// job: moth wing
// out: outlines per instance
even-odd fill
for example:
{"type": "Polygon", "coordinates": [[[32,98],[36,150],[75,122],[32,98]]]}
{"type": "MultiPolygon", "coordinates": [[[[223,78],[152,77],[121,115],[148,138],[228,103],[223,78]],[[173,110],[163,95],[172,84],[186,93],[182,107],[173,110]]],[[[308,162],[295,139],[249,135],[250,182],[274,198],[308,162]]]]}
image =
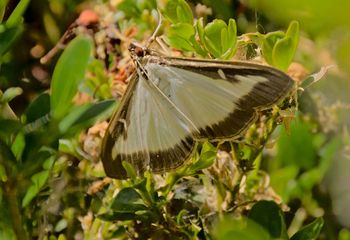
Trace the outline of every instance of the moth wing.
{"type": "Polygon", "coordinates": [[[244,63],[235,64],[229,63],[221,64],[217,62],[211,62],[205,61],[204,64],[196,64],[196,61],[182,60],[175,60],[174,65],[170,65],[174,62],[160,64],[149,62],[145,67],[149,75],[149,79],[159,86],[159,88],[177,107],[181,112],[191,120],[192,124],[196,126],[198,131],[193,131],[193,135],[198,139],[204,138],[209,140],[232,139],[240,135],[256,119],[257,111],[271,106],[277,103],[289,93],[294,83],[292,79],[282,72],[272,68],[254,64],[244,63]]]}
{"type": "Polygon", "coordinates": [[[148,169],[156,173],[164,172],[179,167],[191,154],[195,144],[191,133],[193,130],[185,118],[175,110],[171,103],[140,74],[132,80],[120,107],[117,112],[112,118],[103,140],[101,158],[107,175],[111,177],[120,179],[128,177],[122,165],[122,161],[126,161],[133,165],[139,175],[148,169]]]}
{"type": "Polygon", "coordinates": [[[269,107],[277,103],[289,93],[294,83],[287,75],[275,69],[254,64],[244,63],[235,64],[229,63],[187,60],[180,59],[163,62],[158,57],[155,62],[149,61],[144,67],[148,80],[140,74],[128,87],[129,92],[118,112],[114,116],[105,136],[101,156],[107,175],[116,178],[126,178],[126,173],[121,163],[125,160],[133,165],[140,174],[148,168],[154,172],[163,172],[180,166],[192,153],[195,143],[194,138],[198,140],[205,138],[210,140],[225,139],[231,139],[240,135],[255,119],[259,110],[269,107]]]}

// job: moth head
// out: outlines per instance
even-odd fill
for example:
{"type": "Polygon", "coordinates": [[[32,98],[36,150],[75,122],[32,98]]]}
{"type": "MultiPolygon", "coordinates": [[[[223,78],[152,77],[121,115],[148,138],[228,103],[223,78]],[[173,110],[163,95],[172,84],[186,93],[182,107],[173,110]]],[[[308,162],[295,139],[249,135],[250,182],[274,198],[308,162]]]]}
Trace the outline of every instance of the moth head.
{"type": "Polygon", "coordinates": [[[146,49],[144,47],[137,43],[133,42],[131,43],[130,44],[128,49],[130,53],[132,58],[135,59],[135,58],[138,59],[143,58],[146,54],[146,49]]]}

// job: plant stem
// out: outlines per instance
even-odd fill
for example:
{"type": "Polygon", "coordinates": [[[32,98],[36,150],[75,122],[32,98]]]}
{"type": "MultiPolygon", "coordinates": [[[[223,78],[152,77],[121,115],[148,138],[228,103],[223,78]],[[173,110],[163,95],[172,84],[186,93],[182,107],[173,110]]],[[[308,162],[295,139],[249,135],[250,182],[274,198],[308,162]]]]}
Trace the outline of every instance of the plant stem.
{"type": "Polygon", "coordinates": [[[1,182],[0,183],[3,191],[3,195],[9,211],[12,224],[13,230],[16,236],[16,239],[21,240],[25,240],[29,239],[24,227],[21,214],[20,207],[18,203],[18,186],[17,182],[18,174],[16,168],[15,162],[16,162],[15,158],[8,146],[4,142],[0,140],[0,164],[4,167],[6,176],[6,180],[1,182]]]}
{"type": "Polygon", "coordinates": [[[16,185],[12,182],[9,181],[5,183],[7,184],[2,184],[3,191],[10,214],[13,230],[18,240],[27,240],[28,238],[26,231],[25,231],[23,223],[19,204],[18,203],[18,197],[16,185]]]}

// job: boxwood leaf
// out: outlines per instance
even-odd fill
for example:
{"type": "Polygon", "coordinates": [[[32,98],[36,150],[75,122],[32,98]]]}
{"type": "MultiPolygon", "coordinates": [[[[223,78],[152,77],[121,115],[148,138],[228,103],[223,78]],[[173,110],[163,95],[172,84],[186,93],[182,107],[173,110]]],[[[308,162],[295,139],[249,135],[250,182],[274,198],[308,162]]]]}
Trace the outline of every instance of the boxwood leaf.
{"type": "Polygon", "coordinates": [[[3,0],[1,1],[0,2],[0,23],[2,22],[5,12],[8,1],[9,0],[3,0]]]}
{"type": "Polygon", "coordinates": [[[275,45],[278,40],[283,38],[285,35],[283,32],[279,31],[277,32],[271,32],[265,35],[262,35],[261,40],[262,38],[262,53],[266,61],[271,65],[273,65],[273,60],[272,55],[273,49],[275,45]]]}
{"type": "Polygon", "coordinates": [[[276,43],[276,45],[273,51],[273,57],[276,64],[275,66],[280,68],[282,70],[287,70],[288,67],[292,61],[294,57],[299,41],[299,23],[296,21],[292,21],[289,26],[284,39],[282,39],[276,43]],[[278,60],[278,65],[277,63],[278,60]]]}
{"type": "Polygon", "coordinates": [[[176,23],[178,24],[171,25],[167,35],[170,45],[175,48],[186,51],[193,51],[194,49],[192,45],[191,44],[191,39],[194,39],[195,32],[195,28],[190,24],[186,23],[176,23]]]}
{"type": "Polygon", "coordinates": [[[20,121],[11,119],[4,119],[0,118],[0,126],[7,126],[5,127],[1,127],[0,130],[0,138],[6,139],[8,136],[19,131],[22,127],[22,125],[20,121]]]}
{"type": "Polygon", "coordinates": [[[6,22],[6,26],[9,27],[11,27],[16,25],[22,21],[22,16],[24,13],[27,7],[30,2],[30,0],[21,0],[17,5],[16,7],[9,17],[6,22]]]}
{"type": "Polygon", "coordinates": [[[70,111],[62,120],[59,124],[59,128],[62,134],[68,131],[73,134],[95,123],[99,119],[103,118],[103,117],[108,114],[104,114],[108,112],[113,109],[114,103],[115,105],[115,100],[107,100],[94,103],[90,103],[72,108],[75,110],[70,111]]]}
{"type": "Polygon", "coordinates": [[[193,22],[193,16],[192,11],[189,5],[183,0],[169,0],[167,4],[164,11],[164,15],[173,23],[185,23],[192,24],[193,22]]]}
{"type": "Polygon", "coordinates": [[[18,161],[20,161],[22,156],[23,150],[24,152],[26,142],[25,141],[25,137],[22,131],[16,135],[16,136],[12,144],[11,149],[14,155],[18,161]]]}
{"type": "Polygon", "coordinates": [[[50,97],[48,93],[42,93],[33,100],[30,104],[25,111],[26,118],[26,122],[29,123],[34,121],[44,116],[50,112],[50,97]]]}
{"type": "Polygon", "coordinates": [[[290,48],[292,47],[293,41],[291,37],[286,36],[286,37],[277,41],[276,44],[273,49],[272,55],[273,65],[278,68],[285,71],[288,67],[292,60],[294,55],[290,54],[290,48]]]}
{"type": "Polygon", "coordinates": [[[111,206],[111,209],[115,211],[129,213],[135,213],[136,211],[147,210],[147,209],[141,196],[134,188],[128,187],[127,188],[123,188],[117,195],[114,199],[114,200],[111,206]]]}
{"type": "Polygon", "coordinates": [[[10,87],[12,88],[8,88],[2,95],[0,99],[0,103],[7,103],[11,101],[11,100],[17,96],[21,95],[23,91],[20,87],[10,87]]]}
{"type": "Polygon", "coordinates": [[[279,207],[275,202],[271,201],[259,201],[253,206],[248,215],[249,219],[253,220],[268,231],[271,237],[276,238],[287,238],[286,226],[285,225],[283,214],[279,207]]]}
{"type": "Polygon", "coordinates": [[[71,41],[59,59],[55,68],[52,79],[51,88],[51,111],[54,118],[60,119],[67,113],[71,106],[71,102],[73,98],[77,91],[79,84],[83,80],[90,56],[91,55],[92,45],[90,39],[84,36],[79,36],[71,41]]]}
{"type": "Polygon", "coordinates": [[[32,183],[32,184],[28,189],[23,199],[22,200],[22,207],[26,207],[30,203],[33,198],[37,196],[40,191],[47,181],[49,176],[49,170],[45,170],[35,174],[31,177],[32,183]]]}
{"type": "Polygon", "coordinates": [[[214,162],[216,158],[217,151],[215,147],[210,143],[208,142],[204,142],[202,148],[201,153],[197,161],[186,168],[185,174],[188,175],[194,174],[198,171],[206,168],[212,165],[214,162]]]}
{"type": "Polygon", "coordinates": [[[324,222],[323,218],[318,218],[311,223],[305,226],[300,230],[292,236],[291,240],[315,240],[317,239],[324,224],[324,222]]]}
{"type": "Polygon", "coordinates": [[[24,28],[22,24],[20,24],[15,26],[9,27],[4,27],[4,31],[0,31],[0,59],[1,61],[1,56],[5,54],[16,40],[21,34],[23,32],[24,28]]]}
{"type": "Polygon", "coordinates": [[[258,224],[251,220],[246,218],[239,219],[235,219],[226,217],[219,223],[213,231],[215,239],[220,240],[258,240],[256,239],[263,240],[271,240],[271,238],[266,230],[258,224]]]}

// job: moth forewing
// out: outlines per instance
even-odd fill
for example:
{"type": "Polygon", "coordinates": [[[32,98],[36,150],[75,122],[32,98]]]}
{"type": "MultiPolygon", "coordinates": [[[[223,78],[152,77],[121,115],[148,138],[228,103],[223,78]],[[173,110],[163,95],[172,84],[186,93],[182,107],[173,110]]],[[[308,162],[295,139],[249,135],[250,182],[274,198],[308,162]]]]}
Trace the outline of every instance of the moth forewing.
{"type": "Polygon", "coordinates": [[[242,134],[256,118],[258,111],[272,106],[282,100],[290,91],[293,85],[293,80],[282,72],[273,68],[252,63],[180,58],[172,58],[150,55],[146,55],[138,64],[139,70],[137,75],[129,85],[118,111],[113,117],[103,142],[101,157],[108,177],[123,178],[127,177],[121,163],[125,161],[132,163],[139,175],[148,169],[154,172],[161,173],[174,169],[180,166],[191,156],[196,142],[205,139],[212,141],[233,139],[242,134]]]}

